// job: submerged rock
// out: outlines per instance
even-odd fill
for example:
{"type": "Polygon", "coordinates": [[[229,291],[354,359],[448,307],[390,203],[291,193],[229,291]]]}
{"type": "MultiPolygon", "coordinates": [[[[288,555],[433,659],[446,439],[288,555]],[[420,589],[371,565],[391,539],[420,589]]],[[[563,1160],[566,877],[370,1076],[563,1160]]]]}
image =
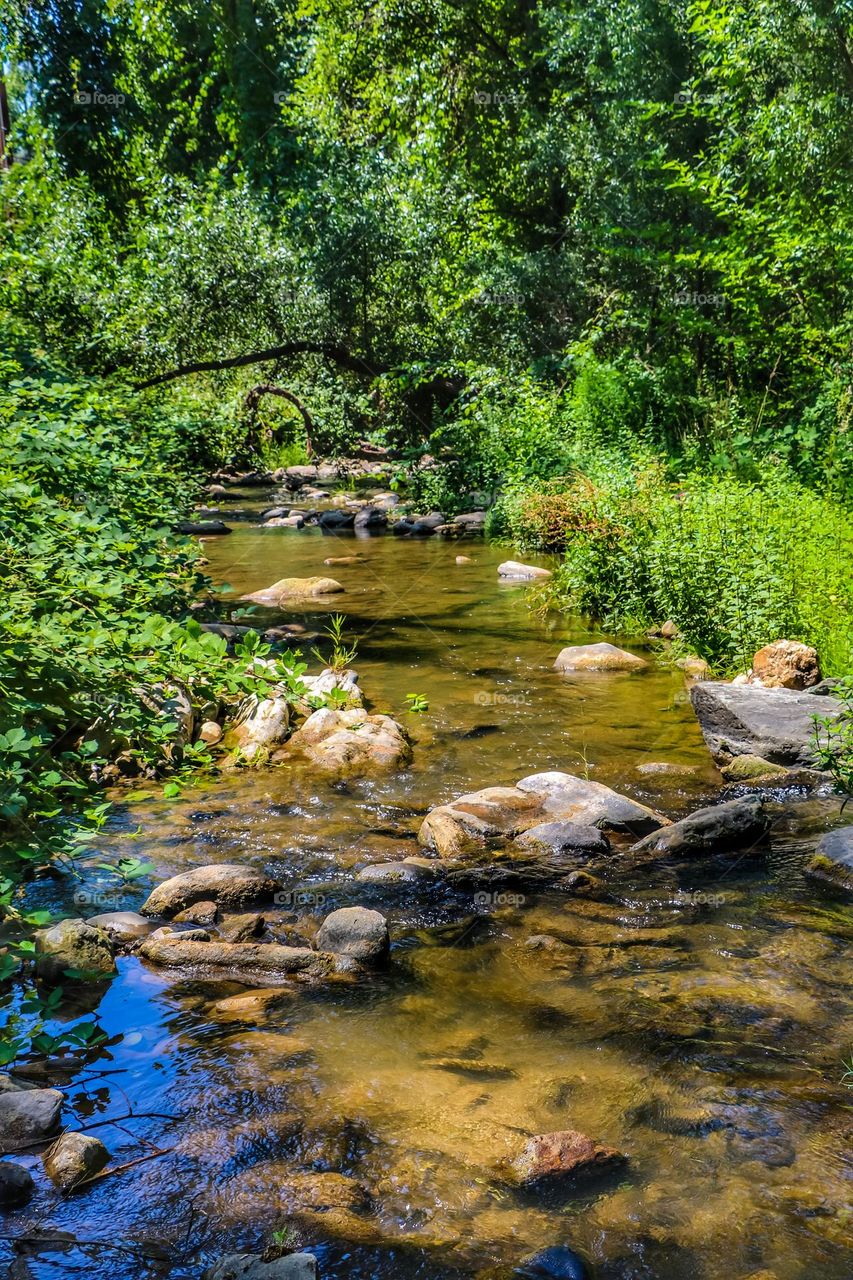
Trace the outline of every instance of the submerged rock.
{"type": "Polygon", "coordinates": [[[242,600],[273,607],[293,601],[299,601],[336,594],[344,591],[344,587],[334,579],[316,576],[305,578],[283,578],[267,588],[241,596],[242,600]]]}
{"type": "Polygon", "coordinates": [[[853,898],[853,826],[847,826],[830,832],[823,836],[817,846],[815,854],[806,866],[805,873],[811,879],[829,888],[840,892],[842,896],[853,898]]]}
{"type": "Polygon", "coordinates": [[[22,1166],[10,1161],[0,1161],[0,1209],[22,1205],[29,1201],[35,1191],[35,1185],[29,1171],[22,1166]]]}
{"type": "Polygon", "coordinates": [[[223,863],[199,867],[176,875],[154,889],[140,909],[143,915],[170,918],[196,903],[204,901],[215,902],[219,907],[238,908],[271,898],[281,887],[279,882],[249,866],[223,863]]]}
{"type": "Polygon", "coordinates": [[[520,1277],[541,1278],[545,1280],[587,1280],[588,1272],[583,1258],[568,1246],[560,1245],[549,1247],[522,1261],[514,1273],[520,1277]]]}
{"type": "Polygon", "coordinates": [[[685,818],[649,835],[633,846],[631,851],[637,853],[666,853],[674,855],[707,854],[729,850],[741,850],[761,844],[769,832],[771,819],[759,797],[747,797],[700,809],[685,818]]]}
{"type": "Polygon", "coordinates": [[[401,726],[390,715],[368,714],[358,708],[338,710],[323,708],[312,714],[284,747],[274,754],[274,762],[302,756],[324,772],[342,776],[359,775],[375,771],[381,772],[406,766],[412,758],[411,747],[401,726]]]}
{"type": "Polygon", "coordinates": [[[325,919],[316,936],[315,943],[318,950],[347,957],[364,962],[378,962],[387,955],[390,944],[386,919],[380,912],[357,906],[336,910],[325,919]]]}
{"type": "Polygon", "coordinates": [[[795,692],[785,689],[766,689],[759,686],[726,684],[718,682],[701,682],[691,686],[690,697],[707,745],[717,763],[728,764],[733,757],[748,755],[758,756],[775,764],[810,767],[815,765],[813,739],[815,730],[814,716],[836,717],[841,709],[837,699],[822,696],[818,702],[812,694],[795,692]]]}
{"type": "Polygon", "coordinates": [[[648,663],[643,659],[608,643],[603,642],[594,644],[566,647],[560,652],[554,664],[555,670],[568,672],[579,671],[638,671],[647,669],[648,663]]]}
{"type": "Polygon", "coordinates": [[[56,1089],[15,1089],[0,1091],[0,1149],[3,1153],[16,1151],[31,1144],[46,1140],[54,1134],[58,1126],[64,1096],[56,1089]]]}
{"type": "Polygon", "coordinates": [[[316,1258],[312,1253],[301,1252],[266,1261],[262,1256],[246,1254],[232,1254],[224,1256],[204,1272],[203,1280],[317,1280],[318,1275],[316,1258]]]}
{"type": "Polygon", "coordinates": [[[794,690],[804,690],[819,683],[822,679],[818,653],[814,648],[798,642],[782,639],[766,646],[754,654],[751,677],[767,688],[784,688],[794,690]]]}
{"type": "Polygon", "coordinates": [[[512,1163],[514,1173],[520,1184],[526,1186],[571,1176],[609,1171],[624,1164],[627,1158],[615,1148],[599,1145],[578,1130],[567,1130],[534,1136],[528,1141],[520,1154],[512,1163]]]}
{"type": "Polygon", "coordinates": [[[43,1160],[45,1170],[53,1182],[63,1191],[70,1191],[105,1168],[111,1155],[100,1139],[78,1132],[66,1132],[44,1153],[43,1160]]]}
{"type": "Polygon", "coordinates": [[[71,970],[85,976],[112,977],[117,972],[111,943],[106,931],[88,924],[82,919],[66,919],[47,929],[38,932],[35,939],[36,959],[36,970],[39,976],[50,982],[61,982],[71,970]]]}
{"type": "Polygon", "coordinates": [[[542,580],[550,578],[552,574],[551,570],[514,561],[507,561],[499,565],[497,572],[500,577],[509,580],[542,580]]]}

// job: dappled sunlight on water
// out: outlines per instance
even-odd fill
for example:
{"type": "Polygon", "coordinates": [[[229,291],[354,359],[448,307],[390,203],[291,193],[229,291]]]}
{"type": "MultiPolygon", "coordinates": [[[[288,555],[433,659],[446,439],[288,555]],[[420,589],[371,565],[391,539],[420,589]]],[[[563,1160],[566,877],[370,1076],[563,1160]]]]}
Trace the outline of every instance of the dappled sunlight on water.
{"type": "MultiPolygon", "coordinates": [[[[328,786],[289,769],[232,774],[168,802],[156,797],[126,808],[98,851],[150,858],[164,875],[204,862],[245,860],[270,869],[294,890],[293,934],[309,939],[326,911],[348,901],[377,906],[389,916],[394,949],[386,973],[318,988],[297,987],[245,1016],[220,1009],[217,1002],[244,989],[235,983],[178,979],[126,958],[99,1009],[105,1030],[125,1035],[68,1093],[81,1120],[140,1112],[120,1128],[99,1129],[119,1163],[145,1154],[140,1138],[169,1150],[62,1202],[42,1179],[33,1205],[14,1214],[15,1232],[72,1230],[81,1239],[116,1241],[137,1252],[70,1249],[29,1262],[31,1276],[200,1276],[204,1260],[235,1247],[261,1247],[273,1230],[290,1222],[317,1253],[323,1277],[508,1280],[521,1259],[551,1244],[569,1244],[601,1279],[840,1280],[850,1273],[850,1095],[839,1081],[853,1042],[850,912],[816,898],[798,875],[809,821],[817,828],[832,804],[814,801],[802,821],[782,821],[769,860],[614,872],[600,901],[509,890],[488,905],[439,885],[370,886],[353,878],[363,865],[410,855],[425,810],[463,792],[551,768],[586,773],[676,817],[719,789],[678,672],[660,664],[641,675],[563,677],[550,669],[562,645],[591,638],[578,620],[543,618],[527,609],[523,588],[496,583],[500,552],[478,544],[322,537],[319,533],[242,527],[208,546],[212,573],[242,593],[290,575],[333,573],[347,589],[333,601],[360,642],[356,665],[370,707],[400,715],[415,740],[414,764],[398,777],[328,786]],[[505,1166],[532,1133],[577,1128],[629,1156],[619,1172],[569,1188],[558,1200],[511,1189],[505,1166]],[[424,694],[430,709],[420,717],[404,712],[407,693],[424,694]],[[324,570],[323,557],[354,553],[364,562],[324,570]],[[638,771],[648,761],[680,766],[669,774],[638,771]],[[456,566],[460,550],[475,563],[456,566]]],[[[145,882],[111,905],[137,906],[149,886],[145,882]]],[[[324,615],[290,615],[316,631],[324,615]]]]}

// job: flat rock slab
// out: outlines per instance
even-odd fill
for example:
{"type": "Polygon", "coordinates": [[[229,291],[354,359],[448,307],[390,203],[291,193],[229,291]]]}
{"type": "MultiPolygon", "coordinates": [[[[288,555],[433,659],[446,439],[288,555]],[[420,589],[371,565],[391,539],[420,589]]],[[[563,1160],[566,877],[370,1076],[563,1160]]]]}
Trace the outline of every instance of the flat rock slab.
{"type": "Polygon", "coordinates": [[[317,1280],[318,1275],[316,1258],[312,1254],[301,1252],[287,1255],[281,1258],[266,1261],[260,1255],[238,1254],[227,1255],[220,1259],[204,1273],[203,1280],[317,1280]]]}
{"type": "Polygon", "coordinates": [[[790,766],[813,767],[816,763],[813,750],[814,717],[836,717],[841,709],[839,702],[828,696],[748,685],[735,685],[718,682],[699,682],[691,687],[690,696],[705,740],[712,755],[717,762],[727,763],[733,757],[744,755],[757,756],[772,763],[790,766]]]}
{"type": "Polygon", "coordinates": [[[759,797],[748,797],[706,807],[696,811],[685,818],[649,835],[632,847],[631,853],[651,854],[660,853],[681,856],[709,854],[728,851],[757,849],[765,842],[772,821],[759,797]]]}
{"type": "Polygon", "coordinates": [[[267,588],[242,596],[241,600],[252,602],[273,607],[293,601],[300,601],[337,594],[345,590],[342,584],[331,578],[316,576],[305,578],[284,578],[267,588]]]}
{"type": "Polygon", "coordinates": [[[310,979],[324,979],[335,967],[335,956],[301,947],[292,947],[271,943],[233,943],[214,941],[187,941],[178,933],[147,938],[139,948],[139,954],[145,959],[161,967],[225,971],[242,980],[253,977],[268,979],[276,975],[283,977],[294,974],[310,979]]]}
{"type": "Polygon", "coordinates": [[[236,909],[271,898],[282,888],[279,882],[251,867],[224,863],[199,867],[172,877],[153,890],[140,909],[143,915],[170,918],[199,902],[213,902],[219,907],[236,909]]]}
{"type": "Polygon", "coordinates": [[[648,669],[648,663],[640,657],[606,642],[587,645],[565,647],[559,654],[554,665],[555,670],[565,672],[588,671],[626,671],[633,672],[648,669]]]}

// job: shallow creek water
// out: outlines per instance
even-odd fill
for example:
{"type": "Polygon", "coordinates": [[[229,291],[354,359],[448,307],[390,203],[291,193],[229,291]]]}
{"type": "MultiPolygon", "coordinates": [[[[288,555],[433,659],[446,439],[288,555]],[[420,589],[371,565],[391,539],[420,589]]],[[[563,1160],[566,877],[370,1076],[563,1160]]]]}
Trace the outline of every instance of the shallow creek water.
{"type": "MultiPolygon", "coordinates": [[[[524,586],[498,584],[495,567],[507,554],[471,541],[363,539],[237,523],[232,536],[206,542],[212,576],[243,593],[287,576],[331,574],[347,588],[333,603],[358,639],[357,670],[370,707],[399,715],[415,740],[414,763],[398,777],[326,786],[286,768],[235,773],[168,802],[157,796],[121,808],[98,853],[151,859],[158,874],[127,893],[75,912],[138,906],[154,880],[201,863],[244,860],[269,869],[294,890],[295,931],[309,937],[327,911],[352,902],[375,906],[388,914],[394,944],[388,970],[372,978],[308,989],[243,1020],[215,1015],[213,1001],[243,989],[234,983],[188,980],[126,957],[98,1009],[105,1030],[124,1037],[69,1086],[68,1097],[82,1124],[133,1110],[151,1114],[96,1129],[119,1163],[139,1158],[148,1140],[169,1151],[61,1201],[31,1160],[40,1191],[28,1208],[9,1215],[9,1234],[65,1231],[142,1252],[58,1245],[15,1276],[198,1277],[207,1261],[236,1247],[255,1249],[289,1221],[318,1256],[322,1279],[433,1280],[455,1277],[508,1280],[523,1258],[552,1244],[571,1245],[601,1280],[841,1279],[853,1273],[850,1201],[851,1094],[839,1081],[853,1044],[849,910],[820,898],[799,875],[810,832],[838,818],[832,801],[810,802],[780,821],[767,858],[656,867],[633,877],[613,871],[604,901],[511,891],[488,903],[437,887],[371,885],[354,879],[359,867],[416,852],[414,837],[424,811],[461,793],[551,768],[584,773],[677,817],[718,794],[721,783],[704,746],[679,672],[658,664],[642,675],[559,677],[551,667],[562,645],[598,638],[582,620],[538,616],[527,607],[524,586]],[[517,1195],[500,1177],[500,1161],[517,1153],[529,1134],[575,1127],[630,1157],[618,1175],[574,1186],[559,1200],[517,1195]],[[525,945],[542,933],[568,944],[551,952],[525,945]],[[409,692],[429,698],[425,715],[404,712],[409,692]],[[682,766],[682,772],[646,774],[637,767],[653,761],[682,766]],[[324,568],[323,557],[358,553],[361,563],[324,568]]],[[[322,628],[323,613],[263,614],[322,628]]],[[[41,902],[74,907],[57,889],[41,889],[41,902]]]]}

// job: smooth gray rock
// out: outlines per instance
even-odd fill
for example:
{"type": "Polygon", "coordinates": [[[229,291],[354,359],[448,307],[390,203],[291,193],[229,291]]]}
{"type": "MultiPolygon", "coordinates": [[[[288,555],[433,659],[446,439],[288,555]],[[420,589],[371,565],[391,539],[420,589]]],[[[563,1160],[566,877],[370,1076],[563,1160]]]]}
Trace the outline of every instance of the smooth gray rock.
{"type": "Polygon", "coordinates": [[[236,909],[271,898],[282,887],[277,881],[249,866],[223,863],[199,867],[172,877],[152,891],[141,908],[142,915],[170,918],[197,902],[212,901],[220,907],[236,909]]]}
{"type": "Polygon", "coordinates": [[[362,907],[348,907],[332,912],[324,921],[316,936],[315,943],[318,950],[360,961],[378,961],[386,956],[390,945],[386,919],[381,913],[362,907]]]}
{"type": "Polygon", "coordinates": [[[205,1271],[203,1280],[318,1280],[318,1275],[316,1258],[311,1253],[299,1252],[266,1262],[259,1255],[237,1254],[226,1255],[205,1271]]]}
{"type": "Polygon", "coordinates": [[[545,813],[577,823],[643,835],[668,824],[668,819],[646,806],[612,790],[603,784],[557,771],[547,771],[522,778],[516,785],[519,792],[539,794],[545,813]]]}
{"type": "Polygon", "coordinates": [[[702,681],[693,685],[690,690],[691,700],[708,748],[716,761],[726,763],[734,756],[753,755],[779,765],[813,767],[816,763],[813,750],[814,716],[835,717],[840,711],[840,704],[832,697],[815,698],[813,694],[780,689],[702,681]]]}
{"type": "Polygon", "coordinates": [[[515,843],[524,848],[535,849],[539,848],[561,855],[575,853],[589,856],[606,854],[611,848],[609,839],[600,829],[594,826],[570,822],[555,821],[541,824],[530,828],[517,837],[515,843]]]}
{"type": "Polygon", "coordinates": [[[685,818],[647,836],[632,847],[632,853],[667,853],[675,855],[708,854],[730,850],[745,850],[763,843],[770,829],[771,820],[760,797],[746,797],[706,807],[696,811],[685,818]]]}
{"type": "Polygon", "coordinates": [[[120,946],[130,944],[148,935],[155,927],[153,923],[137,912],[131,911],[114,911],[100,914],[89,918],[87,924],[106,933],[111,942],[120,946]]]}
{"type": "Polygon", "coordinates": [[[54,1134],[58,1126],[64,1096],[56,1089],[21,1089],[0,1092],[0,1149],[3,1153],[15,1151],[34,1143],[48,1139],[54,1134]]]}

